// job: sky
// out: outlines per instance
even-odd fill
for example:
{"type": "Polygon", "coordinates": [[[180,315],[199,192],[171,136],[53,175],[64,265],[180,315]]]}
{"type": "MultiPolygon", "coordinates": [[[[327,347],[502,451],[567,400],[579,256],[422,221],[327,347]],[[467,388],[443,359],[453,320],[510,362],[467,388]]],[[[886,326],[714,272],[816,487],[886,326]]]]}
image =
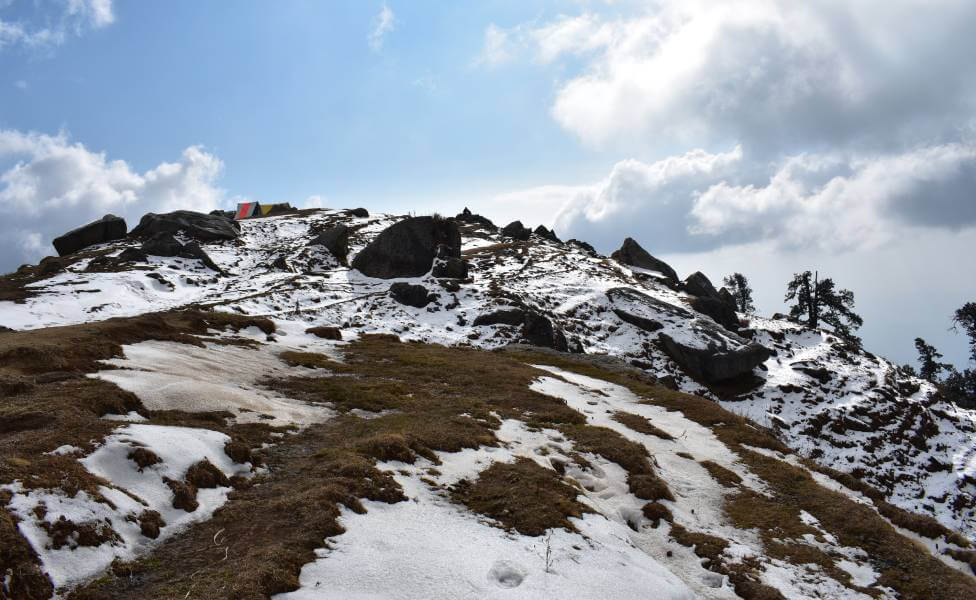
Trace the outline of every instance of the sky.
{"type": "Polygon", "coordinates": [[[53,237],[107,213],[123,215],[132,227],[145,212],[230,208],[243,199],[327,207],[363,207],[379,212],[454,214],[466,206],[503,224],[515,219],[554,227],[561,237],[584,239],[608,254],[630,235],[684,276],[700,269],[716,283],[735,270],[750,277],[760,313],[786,312],[782,297],[793,272],[816,270],[854,292],[866,347],[901,363],[914,360],[913,339],[920,335],[961,368],[969,357],[965,338],[949,330],[952,311],[976,297],[976,41],[976,4],[970,0],[823,0],[812,4],[785,0],[492,0],[448,2],[430,0],[230,2],[79,0],[0,0],[0,272],[53,253],[53,237]]]}

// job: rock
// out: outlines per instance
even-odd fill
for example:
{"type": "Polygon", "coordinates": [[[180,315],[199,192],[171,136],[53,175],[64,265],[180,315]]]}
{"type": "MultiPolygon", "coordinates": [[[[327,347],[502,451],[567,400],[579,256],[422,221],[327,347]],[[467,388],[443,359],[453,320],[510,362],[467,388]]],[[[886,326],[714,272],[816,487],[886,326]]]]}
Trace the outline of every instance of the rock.
{"type": "Polygon", "coordinates": [[[349,237],[350,229],[346,226],[341,224],[321,232],[309,245],[320,245],[325,247],[343,265],[347,265],[347,257],[349,249],[349,237]]]}
{"type": "Polygon", "coordinates": [[[179,257],[199,260],[207,267],[219,273],[223,272],[206,253],[198,243],[192,242],[182,245],[171,233],[165,232],[155,234],[141,245],[141,251],[143,255],[150,255],[168,257],[179,257]]]}
{"type": "Polygon", "coordinates": [[[433,277],[438,278],[461,279],[467,279],[469,266],[465,260],[451,256],[451,249],[443,245],[439,245],[437,251],[431,273],[433,277]]]}
{"type": "Polygon", "coordinates": [[[631,288],[612,288],[606,292],[614,312],[620,319],[645,331],[652,332],[660,330],[663,326],[662,321],[666,319],[676,319],[687,320],[693,318],[693,313],[682,308],[660,300],[631,288]]]}
{"type": "Polygon", "coordinates": [[[525,318],[525,314],[523,310],[515,308],[509,309],[501,309],[493,312],[480,315],[473,321],[473,326],[482,326],[499,325],[501,324],[514,326],[523,325],[525,318]]]}
{"type": "Polygon", "coordinates": [[[632,238],[628,237],[623,243],[620,249],[611,254],[611,258],[615,260],[619,263],[653,271],[660,273],[667,279],[676,283],[678,280],[677,273],[666,263],[652,256],[645,250],[632,238]]]}
{"type": "Polygon", "coordinates": [[[331,326],[318,326],[306,329],[305,333],[311,334],[324,339],[339,341],[342,340],[341,330],[337,327],[331,326]]]}
{"type": "Polygon", "coordinates": [[[522,332],[522,336],[526,342],[533,345],[551,348],[564,352],[568,350],[568,346],[566,338],[562,331],[554,327],[548,318],[540,314],[533,312],[529,312],[525,314],[522,332]]]}
{"type": "Polygon", "coordinates": [[[148,261],[148,257],[147,253],[140,249],[130,247],[123,250],[114,260],[119,263],[128,262],[144,262],[148,261]]]}
{"type": "Polygon", "coordinates": [[[691,305],[693,309],[712,318],[714,320],[730,331],[737,331],[739,326],[738,317],[734,309],[721,299],[716,297],[696,297],[691,300],[691,305]]]}
{"type": "Polygon", "coordinates": [[[64,263],[56,258],[52,257],[46,257],[39,262],[39,270],[42,275],[52,275],[64,271],[65,267],[64,263]]]}
{"type": "Polygon", "coordinates": [[[369,218],[369,212],[364,208],[359,208],[351,209],[349,212],[350,215],[357,218],[369,218]]]}
{"type": "Polygon", "coordinates": [[[462,212],[455,216],[455,220],[466,223],[473,224],[480,224],[493,231],[498,229],[491,220],[481,215],[472,213],[467,207],[462,212]]]}
{"type": "Polygon", "coordinates": [[[179,256],[183,249],[183,245],[170,232],[161,232],[154,235],[142,243],[141,247],[141,251],[148,255],[167,257],[172,257],[179,256]]]}
{"type": "Polygon", "coordinates": [[[231,221],[221,216],[211,215],[190,211],[176,211],[171,213],[161,214],[149,213],[142,217],[138,226],[132,230],[131,235],[145,238],[149,238],[160,233],[174,233],[182,231],[188,236],[201,241],[232,240],[238,238],[240,225],[235,221],[231,221]]]}
{"type": "Polygon", "coordinates": [[[532,232],[519,221],[514,221],[503,228],[501,232],[503,236],[510,237],[522,241],[528,240],[532,232]]]}
{"type": "Polygon", "coordinates": [[[436,298],[424,286],[402,282],[398,282],[391,285],[390,290],[391,296],[398,302],[405,305],[421,308],[426,306],[436,298]]]}
{"type": "Polygon", "coordinates": [[[54,246],[60,256],[71,254],[90,246],[124,238],[127,230],[127,225],[122,218],[109,214],[98,220],[70,231],[53,240],[54,246]]]}
{"type": "Polygon", "coordinates": [[[697,348],[678,342],[663,332],[660,336],[664,350],[688,375],[697,381],[706,384],[719,383],[747,375],[769,358],[771,351],[757,343],[748,343],[740,339],[741,343],[720,345],[712,344],[704,348],[697,348]]]}
{"type": "Polygon", "coordinates": [[[738,305],[733,295],[729,291],[726,287],[721,287],[718,292],[719,298],[728,305],[729,305],[732,310],[738,312],[738,305]]]}
{"type": "Polygon", "coordinates": [[[273,269],[283,271],[291,271],[284,255],[279,256],[272,262],[271,267],[273,269]]]}
{"type": "Polygon", "coordinates": [[[358,253],[353,261],[352,266],[368,276],[386,279],[400,277],[418,277],[430,271],[439,245],[443,244],[448,248],[447,257],[460,258],[461,237],[456,222],[438,217],[425,216],[408,218],[392,225],[379,234],[368,246],[358,253]]]}
{"type": "Polygon", "coordinates": [[[557,243],[561,243],[561,242],[553,230],[550,230],[540,224],[533,232],[543,238],[557,243]]]}
{"type": "Polygon", "coordinates": [[[575,245],[580,248],[592,255],[596,255],[597,253],[594,247],[588,243],[574,238],[567,241],[566,243],[569,244],[575,245]]]}
{"type": "Polygon", "coordinates": [[[237,213],[234,211],[212,210],[209,214],[213,216],[218,216],[233,221],[237,213]]]}
{"type": "Polygon", "coordinates": [[[721,300],[718,292],[707,277],[699,271],[690,275],[682,282],[681,286],[682,290],[691,295],[699,297],[710,298],[721,300]]]}

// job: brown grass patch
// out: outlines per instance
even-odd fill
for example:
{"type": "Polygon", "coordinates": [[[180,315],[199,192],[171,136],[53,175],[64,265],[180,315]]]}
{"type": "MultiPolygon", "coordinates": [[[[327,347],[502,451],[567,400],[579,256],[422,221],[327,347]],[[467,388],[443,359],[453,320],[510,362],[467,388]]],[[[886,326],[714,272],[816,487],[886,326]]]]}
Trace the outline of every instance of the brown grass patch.
{"type": "Polygon", "coordinates": [[[673,515],[667,507],[659,502],[649,502],[643,506],[642,511],[644,517],[651,521],[652,526],[656,528],[659,526],[661,519],[671,523],[673,522],[673,515]]]}
{"type": "Polygon", "coordinates": [[[495,463],[480,473],[474,483],[463,479],[452,487],[451,496],[453,501],[464,505],[473,511],[490,517],[501,523],[506,529],[515,530],[524,535],[538,536],[553,528],[560,527],[574,531],[568,517],[579,517],[590,510],[576,500],[579,491],[566,484],[556,472],[542,467],[531,459],[520,457],[513,463],[495,463]]]}
{"type": "Polygon", "coordinates": [[[650,420],[645,417],[631,413],[622,411],[617,411],[611,416],[614,420],[637,432],[658,437],[667,440],[674,440],[673,436],[655,426],[650,420]]]}
{"type": "Polygon", "coordinates": [[[742,479],[734,472],[726,468],[711,460],[706,460],[699,463],[708,471],[710,475],[724,487],[735,487],[742,483],[742,479]]]}

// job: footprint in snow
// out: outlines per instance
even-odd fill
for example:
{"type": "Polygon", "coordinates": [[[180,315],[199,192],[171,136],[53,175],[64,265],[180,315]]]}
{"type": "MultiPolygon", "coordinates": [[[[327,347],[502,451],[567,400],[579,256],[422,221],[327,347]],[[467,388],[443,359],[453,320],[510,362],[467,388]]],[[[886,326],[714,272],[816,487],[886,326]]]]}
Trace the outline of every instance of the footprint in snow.
{"type": "Polygon", "coordinates": [[[487,575],[488,579],[500,587],[507,588],[514,588],[519,586],[525,578],[526,574],[525,570],[517,564],[511,561],[503,560],[499,560],[493,564],[487,575]]]}

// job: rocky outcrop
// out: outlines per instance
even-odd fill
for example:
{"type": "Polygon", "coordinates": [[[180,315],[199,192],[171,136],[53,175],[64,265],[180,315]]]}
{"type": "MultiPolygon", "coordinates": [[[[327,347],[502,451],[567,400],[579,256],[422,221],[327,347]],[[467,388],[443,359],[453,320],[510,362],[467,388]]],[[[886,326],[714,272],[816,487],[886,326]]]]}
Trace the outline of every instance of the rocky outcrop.
{"type": "Polygon", "coordinates": [[[533,312],[527,312],[525,315],[522,330],[522,337],[527,343],[538,346],[552,348],[558,351],[565,352],[568,350],[568,344],[565,336],[562,331],[554,327],[548,318],[540,314],[533,312]]]}
{"type": "Polygon", "coordinates": [[[360,207],[361,208],[357,208],[349,210],[349,214],[354,217],[359,218],[368,218],[369,214],[368,210],[360,207]]]}
{"type": "Polygon", "coordinates": [[[480,315],[473,321],[473,326],[509,325],[514,326],[523,325],[525,318],[525,313],[522,309],[516,308],[503,309],[480,315]]]}
{"type": "Polygon", "coordinates": [[[438,217],[425,216],[408,218],[392,225],[382,232],[353,259],[352,266],[367,276],[386,279],[400,277],[419,277],[431,270],[439,246],[444,245],[447,249],[447,257],[460,258],[461,237],[456,222],[438,217]]]}
{"type": "Polygon", "coordinates": [[[175,211],[170,213],[162,214],[149,213],[142,217],[138,226],[132,230],[131,235],[146,238],[165,233],[173,234],[182,231],[188,236],[197,240],[206,242],[211,241],[232,240],[238,238],[240,225],[236,222],[217,215],[209,215],[191,211],[175,211]]]}
{"type": "Polygon", "coordinates": [[[693,318],[693,313],[675,305],[657,299],[647,294],[631,288],[612,288],[606,292],[614,313],[624,321],[650,332],[656,331],[662,328],[661,322],[665,319],[680,319],[685,320],[693,318]]]}
{"type": "Polygon", "coordinates": [[[675,283],[678,281],[677,273],[666,263],[652,256],[645,250],[632,238],[628,237],[623,243],[620,249],[611,254],[611,258],[622,264],[658,272],[665,276],[665,278],[675,283]]]}
{"type": "Polygon", "coordinates": [[[531,235],[532,231],[524,226],[520,221],[514,221],[503,228],[501,232],[503,236],[509,237],[521,241],[528,240],[531,235]]]}
{"type": "Polygon", "coordinates": [[[343,265],[347,265],[347,257],[349,249],[349,239],[350,229],[345,225],[341,224],[323,231],[309,244],[323,246],[343,265]]]}
{"type": "Polygon", "coordinates": [[[681,289],[687,293],[694,296],[701,297],[713,298],[717,300],[721,299],[718,292],[708,278],[702,272],[698,271],[688,276],[681,284],[681,289]]]}
{"type": "Polygon", "coordinates": [[[597,253],[594,247],[590,244],[586,242],[574,238],[565,242],[568,244],[574,245],[582,249],[592,255],[596,255],[597,253]]]}
{"type": "Polygon", "coordinates": [[[561,243],[561,241],[556,235],[554,231],[548,229],[542,225],[539,225],[534,231],[535,234],[543,238],[557,243],[561,243]]]}
{"type": "Polygon", "coordinates": [[[162,232],[154,235],[142,243],[140,251],[146,255],[169,257],[178,257],[199,260],[207,267],[219,273],[223,273],[222,269],[216,265],[198,243],[190,242],[185,245],[181,243],[170,233],[162,232]]]}
{"type": "Polygon", "coordinates": [[[729,291],[726,287],[721,287],[718,293],[721,300],[731,307],[733,311],[737,311],[738,307],[737,303],[733,295],[729,291]]]}
{"type": "Polygon", "coordinates": [[[733,307],[720,298],[714,297],[696,297],[691,300],[691,305],[693,309],[712,318],[714,320],[730,331],[737,331],[739,327],[738,317],[733,307]]]}
{"type": "Polygon", "coordinates": [[[748,343],[742,338],[733,343],[710,344],[706,347],[702,348],[683,343],[666,334],[661,333],[660,338],[664,351],[691,377],[700,383],[707,384],[721,383],[748,375],[771,356],[770,350],[757,343],[748,343]]]}
{"type": "Polygon", "coordinates": [[[472,213],[468,208],[464,208],[464,210],[455,216],[455,220],[469,224],[479,224],[492,231],[498,230],[497,228],[491,220],[479,214],[472,213]]]}
{"type": "Polygon", "coordinates": [[[426,306],[437,297],[430,293],[428,289],[421,285],[411,284],[403,282],[398,282],[391,285],[390,289],[390,293],[394,300],[401,304],[418,308],[422,308],[426,306]]]}
{"type": "Polygon", "coordinates": [[[94,245],[125,238],[128,227],[122,218],[109,214],[100,219],[70,231],[54,239],[53,244],[59,256],[65,256],[94,245]]]}

